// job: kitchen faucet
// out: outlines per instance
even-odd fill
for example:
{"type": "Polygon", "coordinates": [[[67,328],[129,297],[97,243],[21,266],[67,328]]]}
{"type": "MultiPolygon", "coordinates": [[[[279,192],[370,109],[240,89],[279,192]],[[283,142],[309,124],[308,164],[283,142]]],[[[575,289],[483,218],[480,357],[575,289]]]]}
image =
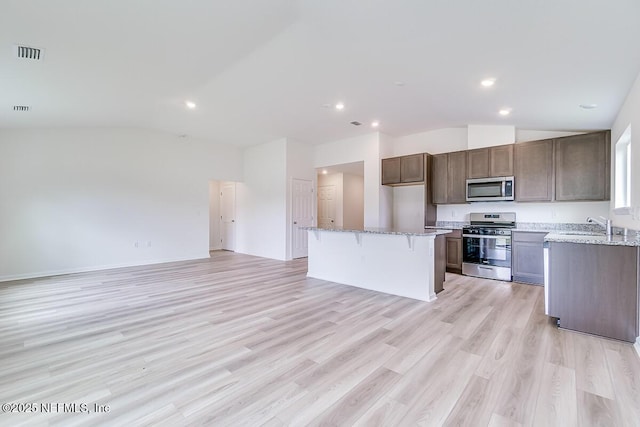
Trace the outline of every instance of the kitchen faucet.
{"type": "Polygon", "coordinates": [[[599,217],[603,220],[599,220],[595,218],[589,217],[585,220],[589,223],[596,223],[605,228],[607,237],[612,235],[612,223],[610,219],[607,219],[603,217],[599,217]]]}

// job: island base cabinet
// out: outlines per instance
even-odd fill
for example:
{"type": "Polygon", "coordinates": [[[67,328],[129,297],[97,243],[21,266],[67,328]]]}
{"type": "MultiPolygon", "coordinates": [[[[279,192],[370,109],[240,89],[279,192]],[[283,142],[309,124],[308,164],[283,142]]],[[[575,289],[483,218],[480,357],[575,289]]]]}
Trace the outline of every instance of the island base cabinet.
{"type": "Polygon", "coordinates": [[[548,292],[550,304],[553,308],[551,314],[559,319],[559,327],[621,340],[634,342],[638,334],[638,247],[549,242],[549,273],[548,292]]]}

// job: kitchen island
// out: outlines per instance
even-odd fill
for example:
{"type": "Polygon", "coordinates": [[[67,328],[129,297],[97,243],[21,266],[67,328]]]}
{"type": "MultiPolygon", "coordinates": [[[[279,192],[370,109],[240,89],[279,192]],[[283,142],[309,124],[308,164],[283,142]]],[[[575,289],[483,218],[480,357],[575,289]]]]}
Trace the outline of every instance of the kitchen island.
{"type": "Polygon", "coordinates": [[[356,229],[305,227],[308,232],[308,277],[315,278],[424,301],[435,301],[437,291],[441,290],[444,277],[445,259],[444,236],[452,230],[411,230],[370,228],[356,229]]]}

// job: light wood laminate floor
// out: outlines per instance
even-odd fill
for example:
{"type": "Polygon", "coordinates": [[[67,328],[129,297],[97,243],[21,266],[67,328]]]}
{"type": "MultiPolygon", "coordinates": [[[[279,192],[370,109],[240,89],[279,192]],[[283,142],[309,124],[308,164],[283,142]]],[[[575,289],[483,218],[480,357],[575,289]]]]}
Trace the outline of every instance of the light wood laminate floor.
{"type": "Polygon", "coordinates": [[[557,329],[544,314],[543,288],[447,274],[445,289],[435,302],[427,303],[306,278],[306,259],[282,262],[225,252],[212,252],[212,259],[53,277],[0,284],[0,403],[34,404],[35,413],[0,413],[0,425],[181,425],[278,426],[286,425],[429,426],[451,425],[470,426],[640,426],[640,360],[631,345],[557,329]],[[44,414],[42,403],[76,403],[77,415],[61,405],[44,414]],[[94,403],[110,412],[94,413],[94,403]]]}

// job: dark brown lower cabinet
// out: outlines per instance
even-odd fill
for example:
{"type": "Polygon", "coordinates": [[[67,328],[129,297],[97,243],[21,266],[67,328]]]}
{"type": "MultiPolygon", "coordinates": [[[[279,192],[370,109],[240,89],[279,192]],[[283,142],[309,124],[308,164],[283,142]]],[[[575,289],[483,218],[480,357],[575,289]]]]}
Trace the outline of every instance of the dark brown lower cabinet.
{"type": "Polygon", "coordinates": [[[538,285],[543,285],[544,281],[544,253],[543,251],[544,237],[548,232],[519,232],[514,231],[512,235],[512,275],[514,281],[538,285]]]}
{"type": "Polygon", "coordinates": [[[639,260],[638,247],[549,242],[549,266],[548,301],[551,308],[550,316],[558,317],[560,326],[564,328],[631,342],[635,341],[638,334],[638,314],[639,260]]]}
{"type": "Polygon", "coordinates": [[[446,237],[446,271],[461,274],[462,272],[462,230],[453,230],[453,232],[445,235],[446,237]]]}
{"type": "Polygon", "coordinates": [[[434,268],[435,282],[434,287],[436,294],[440,292],[444,289],[445,274],[446,264],[446,235],[438,235],[435,239],[435,255],[434,259],[435,263],[434,268]]]}

